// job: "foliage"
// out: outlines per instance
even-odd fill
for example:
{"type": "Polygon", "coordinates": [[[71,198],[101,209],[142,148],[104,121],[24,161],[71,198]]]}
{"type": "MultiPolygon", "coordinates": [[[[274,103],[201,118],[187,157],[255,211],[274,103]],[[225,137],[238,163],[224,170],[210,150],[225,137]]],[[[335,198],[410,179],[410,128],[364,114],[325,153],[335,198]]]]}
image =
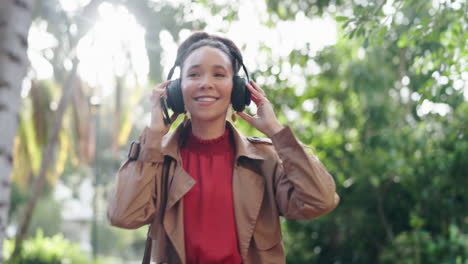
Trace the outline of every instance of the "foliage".
{"type": "Polygon", "coordinates": [[[63,207],[61,203],[55,200],[49,195],[40,198],[37,205],[37,208],[33,214],[31,219],[30,228],[27,233],[28,236],[31,237],[37,236],[36,230],[41,230],[45,237],[50,237],[59,233],[61,229],[60,229],[63,223],[62,211],[63,207]]]}
{"type": "Polygon", "coordinates": [[[286,20],[290,19],[294,19],[296,14],[301,11],[305,13],[306,16],[311,17],[321,15],[327,11],[331,5],[333,9],[342,5],[346,1],[340,0],[333,0],[335,1],[327,0],[317,0],[313,1],[305,0],[285,1],[277,0],[266,0],[267,5],[270,12],[271,12],[280,19],[286,20]]]}
{"type": "Polygon", "coordinates": [[[88,263],[88,258],[80,249],[79,245],[74,244],[63,238],[61,234],[54,235],[53,237],[45,237],[42,230],[38,229],[35,237],[25,240],[21,256],[15,259],[8,259],[13,250],[14,244],[14,240],[8,240],[6,241],[4,250],[6,254],[7,264],[61,264],[65,263],[82,264],[88,263]]]}
{"type": "Polygon", "coordinates": [[[147,231],[148,231],[147,226],[134,230],[126,230],[110,226],[106,221],[98,225],[98,240],[99,250],[100,254],[108,256],[118,256],[126,260],[137,259],[141,258],[142,250],[145,246],[147,231]],[[109,243],[110,240],[113,243],[109,243]]]}
{"type": "MultiPolygon", "coordinates": [[[[348,5],[353,11],[350,17],[337,17],[337,22],[343,22],[345,38],[341,38],[336,45],[326,48],[313,57],[304,56],[300,50],[292,52],[285,62],[302,70],[307,84],[302,94],[276,73],[274,84],[267,93],[275,102],[278,112],[284,110],[296,112],[294,122],[290,123],[303,141],[314,146],[319,156],[336,180],[338,192],[343,199],[337,209],[331,214],[312,221],[286,221],[287,231],[288,263],[401,263],[403,258],[405,263],[465,263],[468,259],[468,246],[466,242],[468,194],[462,188],[468,184],[468,165],[462,159],[468,155],[467,125],[468,107],[466,91],[467,39],[466,3],[453,4],[456,1],[444,1],[434,7],[437,1],[393,1],[394,11],[386,16],[382,9],[387,1],[348,5]],[[318,74],[306,74],[309,67],[318,67],[318,74]]],[[[271,72],[257,73],[268,76],[271,72]]]]}
{"type": "Polygon", "coordinates": [[[468,263],[468,259],[466,257],[468,254],[468,234],[464,234],[456,225],[449,225],[447,234],[442,236],[440,235],[434,237],[427,231],[417,229],[407,232],[403,232],[396,237],[393,246],[386,249],[381,256],[380,259],[382,263],[395,263],[394,261],[398,259],[405,259],[406,263],[412,264],[415,263],[439,264],[458,263],[468,263]]]}
{"type": "MultiPolygon", "coordinates": [[[[466,125],[463,121],[468,114],[467,103],[456,99],[464,96],[459,92],[451,94],[446,101],[458,102],[450,104],[451,111],[444,116],[437,114],[421,114],[421,102],[425,96],[422,87],[428,89],[425,78],[421,78],[410,69],[412,90],[405,99],[402,90],[407,89],[401,85],[397,65],[390,63],[393,51],[389,49],[382,53],[379,46],[366,51],[366,61],[353,56],[352,41],[344,41],[324,51],[314,59],[324,71],[319,75],[311,78],[315,83],[313,89],[308,89],[305,96],[292,101],[304,102],[310,98],[318,99],[311,114],[299,107],[289,106],[301,113],[301,119],[296,122],[299,137],[316,147],[319,155],[337,181],[338,191],[342,198],[341,204],[332,214],[312,222],[288,221],[288,230],[297,251],[289,255],[287,259],[293,263],[327,263],[332,260],[341,263],[377,263],[379,258],[389,263],[398,263],[399,254],[381,257],[391,247],[396,252],[402,248],[393,245],[404,239],[408,243],[415,240],[405,239],[405,232],[434,236],[440,241],[449,236],[448,228],[451,224],[466,231],[466,217],[463,213],[468,203],[468,197],[461,187],[467,185],[467,164],[461,160],[468,153],[466,133],[466,125]],[[412,223],[416,219],[422,219],[417,231],[412,223]],[[309,253],[316,247],[315,254],[309,253]],[[311,119],[316,121],[310,126],[311,119]]],[[[441,255],[431,254],[431,260],[435,263],[467,258],[467,244],[462,244],[460,254],[445,250],[441,255]]],[[[429,263],[422,260],[414,263],[429,263]]]]}
{"type": "MultiPolygon", "coordinates": [[[[52,188],[48,186],[39,200],[38,199],[37,208],[34,212],[30,223],[30,227],[27,232],[27,236],[32,237],[36,235],[36,230],[41,230],[45,236],[52,236],[60,232],[63,222],[62,211],[63,207],[61,202],[54,200],[52,193],[52,188]]],[[[10,209],[10,218],[13,223],[18,223],[18,219],[25,209],[25,204],[28,198],[30,200],[30,193],[22,191],[20,187],[15,182],[12,185],[12,189],[11,206],[14,207],[10,209]]]]}

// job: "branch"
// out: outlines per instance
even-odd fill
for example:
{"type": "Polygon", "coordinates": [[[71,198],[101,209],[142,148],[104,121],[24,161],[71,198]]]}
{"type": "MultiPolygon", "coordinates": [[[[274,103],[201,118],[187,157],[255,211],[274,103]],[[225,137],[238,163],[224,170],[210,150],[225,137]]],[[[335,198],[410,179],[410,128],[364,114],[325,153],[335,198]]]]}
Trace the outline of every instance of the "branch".
{"type": "Polygon", "coordinates": [[[386,218],[385,213],[383,207],[383,200],[380,191],[376,188],[374,188],[376,192],[377,202],[377,207],[379,218],[386,232],[388,237],[393,241],[394,239],[394,234],[392,228],[388,222],[386,218]]]}
{"type": "Polygon", "coordinates": [[[78,59],[74,59],[73,63],[73,67],[64,86],[63,93],[56,112],[56,117],[53,123],[47,144],[42,154],[43,160],[42,158],[41,166],[37,180],[34,183],[31,197],[28,201],[21,223],[20,228],[15,240],[15,248],[12,255],[12,259],[20,255],[23,241],[27,232],[36,204],[46,182],[46,174],[53,160],[55,150],[58,140],[59,133],[62,127],[62,122],[65,111],[69,104],[72,93],[76,83],[76,78],[78,63],[78,59]]]}

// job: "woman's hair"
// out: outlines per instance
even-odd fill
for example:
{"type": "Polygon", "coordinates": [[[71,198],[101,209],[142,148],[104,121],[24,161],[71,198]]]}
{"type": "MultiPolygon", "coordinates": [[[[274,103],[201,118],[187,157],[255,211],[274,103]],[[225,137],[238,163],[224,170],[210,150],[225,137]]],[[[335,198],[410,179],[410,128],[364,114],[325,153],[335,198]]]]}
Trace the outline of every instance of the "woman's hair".
{"type": "Polygon", "coordinates": [[[242,54],[239,49],[234,43],[234,42],[226,38],[220,37],[215,35],[211,35],[205,32],[195,32],[188,38],[182,42],[177,51],[177,55],[174,67],[171,69],[170,76],[177,65],[182,69],[184,62],[189,55],[195,50],[204,46],[209,46],[220,50],[227,54],[231,61],[232,66],[234,74],[237,74],[243,62],[242,54]]]}

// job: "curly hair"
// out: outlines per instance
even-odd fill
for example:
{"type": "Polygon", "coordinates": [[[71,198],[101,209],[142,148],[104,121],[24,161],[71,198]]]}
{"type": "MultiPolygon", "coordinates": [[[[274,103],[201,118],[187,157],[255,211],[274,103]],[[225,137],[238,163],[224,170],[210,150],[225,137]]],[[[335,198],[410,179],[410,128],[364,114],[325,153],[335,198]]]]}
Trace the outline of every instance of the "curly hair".
{"type": "Polygon", "coordinates": [[[186,39],[186,40],[182,42],[177,51],[177,56],[174,65],[170,71],[168,75],[168,80],[172,75],[176,66],[182,67],[184,62],[189,55],[195,50],[204,46],[208,46],[219,49],[229,56],[232,66],[234,74],[237,74],[240,68],[243,64],[243,60],[242,55],[239,49],[232,40],[218,36],[209,34],[205,32],[196,32],[186,39]]]}

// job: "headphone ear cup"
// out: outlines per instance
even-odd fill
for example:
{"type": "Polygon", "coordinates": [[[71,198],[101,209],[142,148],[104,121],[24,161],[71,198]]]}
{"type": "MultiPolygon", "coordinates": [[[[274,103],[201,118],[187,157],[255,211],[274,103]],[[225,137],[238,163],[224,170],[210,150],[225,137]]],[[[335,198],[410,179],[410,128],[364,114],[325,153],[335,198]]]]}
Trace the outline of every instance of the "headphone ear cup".
{"type": "Polygon", "coordinates": [[[250,104],[250,100],[251,94],[247,87],[246,88],[246,83],[245,79],[240,77],[236,75],[233,80],[233,89],[231,95],[231,102],[233,107],[235,111],[240,112],[242,112],[245,108],[245,106],[250,104]]]}
{"type": "Polygon", "coordinates": [[[166,88],[167,92],[167,101],[168,107],[172,109],[175,113],[179,113],[180,114],[185,112],[185,109],[182,95],[180,82],[180,78],[177,79],[172,81],[171,82],[166,88]]]}

